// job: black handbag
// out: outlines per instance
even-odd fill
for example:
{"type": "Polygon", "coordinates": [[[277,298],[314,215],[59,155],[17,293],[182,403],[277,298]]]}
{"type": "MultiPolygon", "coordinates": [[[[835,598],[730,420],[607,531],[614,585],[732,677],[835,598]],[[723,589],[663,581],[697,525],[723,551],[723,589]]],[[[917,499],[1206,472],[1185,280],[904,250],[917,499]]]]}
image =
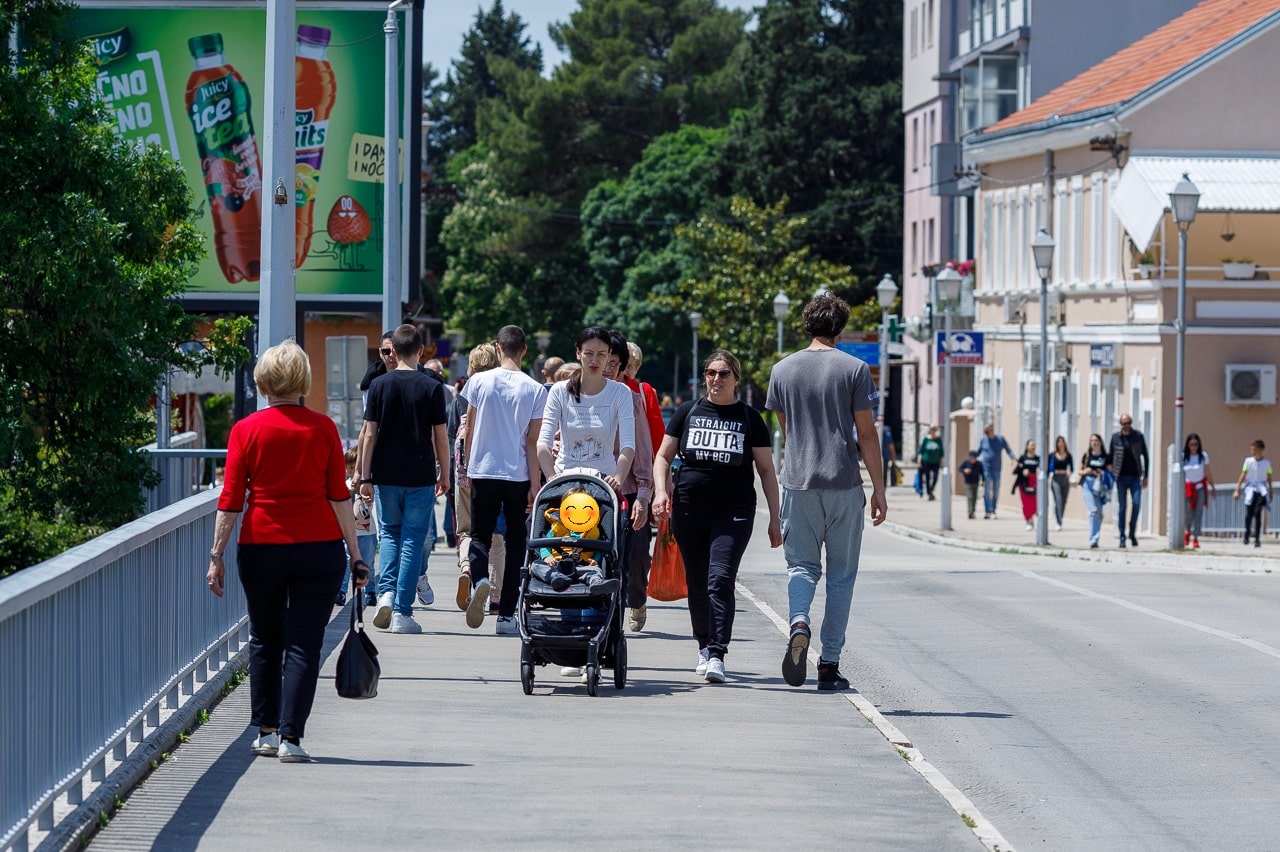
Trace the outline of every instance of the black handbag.
{"type": "Polygon", "coordinates": [[[335,683],[339,697],[354,699],[368,699],[376,697],[380,675],[380,665],[377,658],[378,652],[375,645],[364,630],[363,619],[363,589],[356,589],[353,584],[350,624],[337,660],[335,683]]]}

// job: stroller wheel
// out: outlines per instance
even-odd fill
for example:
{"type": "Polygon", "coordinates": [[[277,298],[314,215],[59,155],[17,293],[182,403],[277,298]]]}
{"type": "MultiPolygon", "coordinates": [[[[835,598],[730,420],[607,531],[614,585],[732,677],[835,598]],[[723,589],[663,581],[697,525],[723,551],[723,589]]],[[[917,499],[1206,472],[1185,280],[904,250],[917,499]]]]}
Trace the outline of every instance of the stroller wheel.
{"type": "Polygon", "coordinates": [[[619,633],[617,640],[614,654],[613,667],[614,683],[615,689],[621,690],[625,688],[627,671],[627,658],[626,639],[619,633]]]}
{"type": "Polygon", "coordinates": [[[526,642],[522,644],[521,652],[520,675],[522,688],[525,695],[531,695],[533,690],[534,682],[534,669],[532,649],[530,644],[526,642]]]}
{"type": "Polygon", "coordinates": [[[585,670],[586,674],[586,683],[588,695],[594,698],[598,693],[600,674],[599,666],[594,665],[588,665],[585,670]]]}

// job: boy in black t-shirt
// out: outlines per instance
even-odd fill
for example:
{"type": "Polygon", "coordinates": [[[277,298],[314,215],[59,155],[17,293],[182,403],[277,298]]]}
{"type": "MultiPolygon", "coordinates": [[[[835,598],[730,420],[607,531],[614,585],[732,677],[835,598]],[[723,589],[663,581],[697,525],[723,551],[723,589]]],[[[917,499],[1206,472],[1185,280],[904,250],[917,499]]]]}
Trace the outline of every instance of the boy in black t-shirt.
{"type": "Polygon", "coordinates": [[[979,458],[976,450],[970,450],[967,459],[960,464],[959,470],[965,481],[968,516],[969,520],[975,518],[977,500],[984,473],[983,465],[979,458]]]}

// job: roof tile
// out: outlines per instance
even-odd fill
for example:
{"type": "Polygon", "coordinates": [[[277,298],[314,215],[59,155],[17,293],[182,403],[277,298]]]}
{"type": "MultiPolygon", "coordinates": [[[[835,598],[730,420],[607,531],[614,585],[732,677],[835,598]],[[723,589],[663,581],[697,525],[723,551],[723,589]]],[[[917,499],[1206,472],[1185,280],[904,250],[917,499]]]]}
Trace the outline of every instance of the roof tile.
{"type": "Polygon", "coordinates": [[[1181,16],[1034,101],[1029,105],[986,128],[984,132],[994,132],[1024,126],[1058,116],[1064,116],[1123,103],[1208,53],[1266,17],[1280,10],[1280,0],[1206,0],[1181,16]]]}

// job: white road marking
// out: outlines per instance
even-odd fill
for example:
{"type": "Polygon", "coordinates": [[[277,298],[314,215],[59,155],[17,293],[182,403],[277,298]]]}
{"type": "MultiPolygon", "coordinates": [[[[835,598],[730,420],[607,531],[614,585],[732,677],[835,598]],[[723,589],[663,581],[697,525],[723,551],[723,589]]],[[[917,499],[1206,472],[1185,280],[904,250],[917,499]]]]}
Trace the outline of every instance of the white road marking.
{"type": "Polygon", "coordinates": [[[1071,592],[1083,596],[1107,602],[1158,619],[1242,645],[1273,657],[1280,658],[1280,649],[1252,639],[1195,622],[1184,619],[1119,598],[1100,593],[1023,569],[1013,569],[1019,574],[1071,592]]]}
{"type": "MultiPolygon", "coordinates": [[[[971,801],[935,767],[931,765],[898,728],[886,719],[866,697],[855,691],[841,693],[905,758],[912,768],[920,774],[951,806],[956,813],[964,819],[984,846],[992,852],[1014,852],[1014,848],[993,825],[982,815],[971,801]]],[[[751,602],[773,623],[783,637],[789,636],[789,624],[767,603],[740,582],[735,585],[738,593],[751,602]]],[[[818,656],[811,646],[808,656],[809,662],[816,668],[818,656]]]]}

